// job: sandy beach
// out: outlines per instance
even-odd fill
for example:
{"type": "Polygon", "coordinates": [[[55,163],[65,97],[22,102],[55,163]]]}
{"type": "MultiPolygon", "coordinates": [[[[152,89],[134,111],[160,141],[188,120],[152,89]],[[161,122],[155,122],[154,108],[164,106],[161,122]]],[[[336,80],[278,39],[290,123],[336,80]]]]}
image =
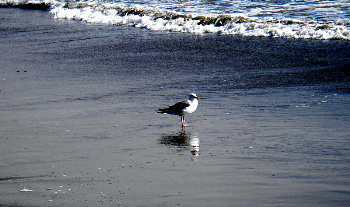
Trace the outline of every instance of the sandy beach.
{"type": "Polygon", "coordinates": [[[229,36],[213,34],[198,35],[163,31],[151,31],[140,28],[123,26],[92,24],[71,20],[54,19],[49,12],[6,8],[0,8],[0,153],[0,206],[151,206],[274,206],[337,207],[350,205],[350,128],[350,42],[338,40],[301,40],[277,38],[229,36]],[[185,131],[181,130],[180,117],[157,114],[156,110],[183,100],[192,92],[202,97],[197,111],[185,118],[189,125],[185,131]]]}

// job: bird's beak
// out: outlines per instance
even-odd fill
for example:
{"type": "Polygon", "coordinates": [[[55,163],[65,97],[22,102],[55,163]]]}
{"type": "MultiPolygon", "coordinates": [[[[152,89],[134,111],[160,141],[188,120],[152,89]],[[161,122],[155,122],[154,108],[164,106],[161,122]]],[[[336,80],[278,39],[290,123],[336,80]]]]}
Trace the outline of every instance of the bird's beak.
{"type": "Polygon", "coordinates": [[[199,99],[201,98],[197,96],[195,98],[199,99]]]}

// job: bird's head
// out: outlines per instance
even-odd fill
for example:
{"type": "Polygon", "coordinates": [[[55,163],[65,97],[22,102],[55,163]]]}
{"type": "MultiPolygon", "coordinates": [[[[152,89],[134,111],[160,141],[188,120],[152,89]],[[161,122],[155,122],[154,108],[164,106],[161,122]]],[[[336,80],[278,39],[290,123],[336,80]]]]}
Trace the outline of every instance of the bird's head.
{"type": "Polygon", "coordinates": [[[196,99],[200,99],[195,93],[191,93],[189,97],[190,100],[196,99]]]}

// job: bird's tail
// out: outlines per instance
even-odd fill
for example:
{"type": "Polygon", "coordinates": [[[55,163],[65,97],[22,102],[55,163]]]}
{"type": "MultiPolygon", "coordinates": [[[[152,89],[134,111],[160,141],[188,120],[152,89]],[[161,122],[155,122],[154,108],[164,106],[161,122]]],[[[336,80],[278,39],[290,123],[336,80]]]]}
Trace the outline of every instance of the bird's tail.
{"type": "Polygon", "coordinates": [[[157,113],[166,114],[168,113],[168,108],[160,108],[162,109],[158,109],[157,113]]]}

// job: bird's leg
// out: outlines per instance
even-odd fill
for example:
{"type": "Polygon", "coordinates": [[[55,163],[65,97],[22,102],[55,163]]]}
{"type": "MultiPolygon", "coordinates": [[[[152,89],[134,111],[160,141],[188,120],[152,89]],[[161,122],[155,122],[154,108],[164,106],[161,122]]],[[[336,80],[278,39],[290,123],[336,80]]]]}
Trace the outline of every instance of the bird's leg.
{"type": "Polygon", "coordinates": [[[186,127],[187,126],[185,121],[185,117],[183,116],[181,116],[181,119],[182,127],[186,127]]]}

